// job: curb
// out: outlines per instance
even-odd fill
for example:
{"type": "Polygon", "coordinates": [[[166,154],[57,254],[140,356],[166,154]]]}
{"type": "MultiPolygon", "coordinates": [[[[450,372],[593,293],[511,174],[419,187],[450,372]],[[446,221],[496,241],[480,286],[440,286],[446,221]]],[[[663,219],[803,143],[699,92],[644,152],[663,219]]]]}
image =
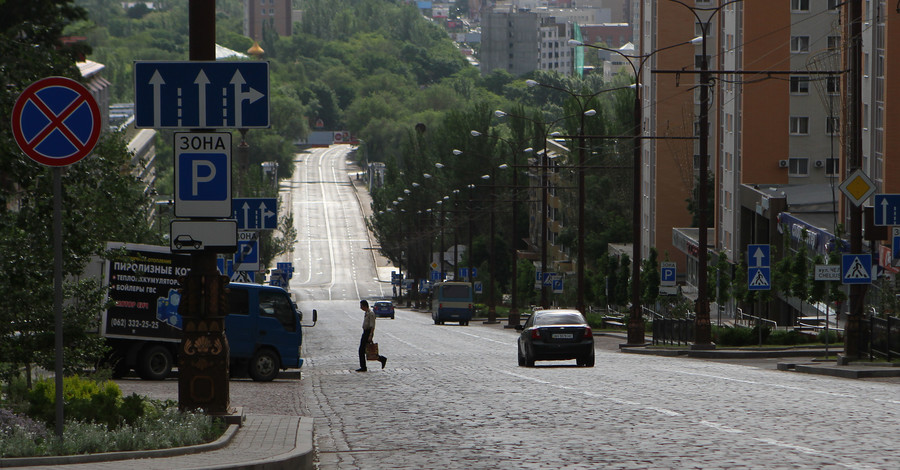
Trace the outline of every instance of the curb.
{"type": "Polygon", "coordinates": [[[197,470],[245,469],[264,470],[314,470],[313,427],[313,419],[308,417],[298,417],[298,424],[294,447],[291,451],[264,459],[225,466],[219,465],[211,467],[198,467],[197,470]]]}

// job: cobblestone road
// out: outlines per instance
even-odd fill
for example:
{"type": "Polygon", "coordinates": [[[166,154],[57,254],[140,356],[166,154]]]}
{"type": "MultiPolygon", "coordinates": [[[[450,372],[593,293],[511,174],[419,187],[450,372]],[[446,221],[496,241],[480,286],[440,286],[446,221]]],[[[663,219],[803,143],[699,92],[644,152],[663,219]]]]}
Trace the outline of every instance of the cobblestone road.
{"type": "Polygon", "coordinates": [[[315,439],[320,469],[447,468],[622,468],[626,469],[743,468],[826,468],[895,469],[900,458],[895,439],[900,431],[900,391],[896,384],[846,380],[689,359],[633,355],[598,348],[596,368],[576,368],[573,361],[539,363],[535,369],[516,366],[515,332],[495,325],[435,326],[426,314],[398,309],[397,320],[379,319],[375,339],[389,360],[386,369],[370,368],[368,373],[356,373],[355,349],[362,316],[354,301],[336,301],[319,308],[320,324],[308,333],[302,385],[303,413],[315,418],[315,439]]]}

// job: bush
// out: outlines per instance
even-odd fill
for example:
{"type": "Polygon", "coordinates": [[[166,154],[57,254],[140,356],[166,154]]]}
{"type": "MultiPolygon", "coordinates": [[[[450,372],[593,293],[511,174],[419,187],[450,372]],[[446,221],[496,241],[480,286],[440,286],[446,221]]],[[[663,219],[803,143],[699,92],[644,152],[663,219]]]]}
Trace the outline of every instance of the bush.
{"type": "MultiPolygon", "coordinates": [[[[120,389],[116,383],[108,380],[99,382],[77,376],[63,378],[64,417],[72,420],[105,425],[109,430],[118,427],[123,421],[130,424],[143,415],[145,408],[142,398],[134,395],[126,401],[122,399],[120,389]]],[[[37,381],[28,396],[29,406],[28,415],[45,423],[49,426],[55,426],[56,417],[55,396],[55,379],[37,381]]]]}
{"type": "MultiPolygon", "coordinates": [[[[724,346],[746,346],[759,344],[760,340],[758,327],[749,328],[741,327],[721,327],[713,326],[712,330],[713,340],[716,344],[724,346]]],[[[765,344],[770,332],[769,327],[763,327],[762,334],[762,340],[765,344]]]]}
{"type": "MultiPolygon", "coordinates": [[[[829,330],[827,338],[828,339],[827,343],[832,344],[843,342],[842,334],[833,330],[829,330]]],[[[819,332],[817,336],[817,341],[821,343],[826,343],[826,333],[824,330],[819,332]]]]}
{"type": "Polygon", "coordinates": [[[810,343],[814,336],[804,334],[794,330],[778,330],[773,332],[772,332],[767,341],[768,344],[785,345],[794,345],[810,343]]]}

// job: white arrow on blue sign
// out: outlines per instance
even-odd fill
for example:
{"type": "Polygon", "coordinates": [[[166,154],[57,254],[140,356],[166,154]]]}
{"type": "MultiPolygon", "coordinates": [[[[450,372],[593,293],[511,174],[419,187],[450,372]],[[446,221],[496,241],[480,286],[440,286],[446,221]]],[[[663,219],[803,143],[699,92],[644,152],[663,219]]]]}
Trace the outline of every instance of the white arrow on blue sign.
{"type": "Polygon", "coordinates": [[[874,225],[879,226],[883,226],[900,225],[900,194],[875,194],[873,211],[874,217],[874,225]]]}
{"type": "Polygon", "coordinates": [[[169,61],[163,62],[137,61],[134,65],[135,122],[136,128],[182,128],[203,129],[226,128],[269,128],[269,77],[268,62],[169,61]]]}
{"type": "Polygon", "coordinates": [[[276,229],[278,217],[277,202],[277,198],[234,198],[232,204],[233,218],[237,220],[239,230],[267,230],[276,229]]]}
{"type": "Polygon", "coordinates": [[[748,267],[770,267],[770,246],[767,244],[753,244],[748,246],[748,267]]]}

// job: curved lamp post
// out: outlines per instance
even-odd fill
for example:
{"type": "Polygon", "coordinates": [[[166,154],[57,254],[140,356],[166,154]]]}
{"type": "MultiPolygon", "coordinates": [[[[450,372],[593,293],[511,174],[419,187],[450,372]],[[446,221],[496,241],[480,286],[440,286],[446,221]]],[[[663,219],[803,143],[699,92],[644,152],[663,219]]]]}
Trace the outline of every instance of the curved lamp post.
{"type": "MultiPolygon", "coordinates": [[[[549,182],[547,176],[549,162],[549,158],[547,154],[547,141],[550,136],[559,136],[560,132],[550,132],[553,126],[566,119],[579,116],[573,115],[565,116],[547,123],[523,116],[521,116],[500,110],[495,110],[494,115],[499,118],[507,116],[526,120],[536,124],[540,124],[544,130],[542,137],[543,152],[541,158],[541,260],[541,271],[542,275],[547,272],[547,238],[548,188],[549,182]]],[[[541,307],[545,309],[549,308],[548,290],[542,279],[541,281],[541,294],[540,303],[541,307]]]]}
{"type": "Polygon", "coordinates": [[[654,55],[660,52],[687,44],[697,44],[698,37],[691,40],[667,46],[644,55],[629,55],[617,50],[599,46],[589,45],[574,39],[568,41],[569,45],[587,47],[615,53],[625,58],[632,69],[635,79],[635,96],[633,106],[634,121],[633,138],[633,214],[632,223],[633,227],[632,236],[633,249],[632,254],[632,283],[631,296],[632,308],[628,324],[628,345],[641,345],[645,344],[644,326],[640,301],[641,286],[640,279],[641,241],[641,188],[642,178],[641,174],[642,158],[641,144],[642,134],[642,99],[641,76],[645,63],[654,55]],[[638,65],[634,63],[633,59],[637,59],[638,65]]]}

